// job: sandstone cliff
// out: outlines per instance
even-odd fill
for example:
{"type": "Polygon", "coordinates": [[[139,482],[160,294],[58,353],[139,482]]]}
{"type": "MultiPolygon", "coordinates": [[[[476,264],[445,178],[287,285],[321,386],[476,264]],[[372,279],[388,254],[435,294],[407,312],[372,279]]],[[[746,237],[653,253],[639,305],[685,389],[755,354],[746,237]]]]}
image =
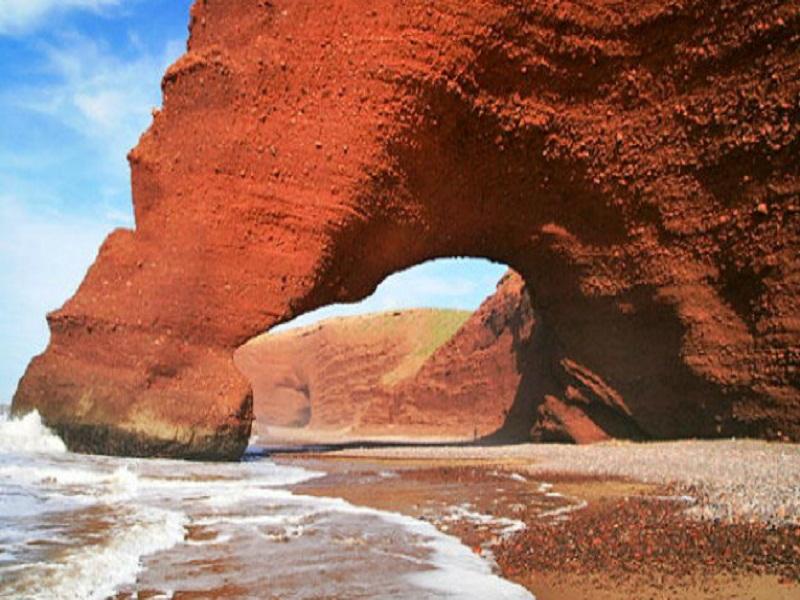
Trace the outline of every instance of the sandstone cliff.
{"type": "MultiPolygon", "coordinates": [[[[541,331],[537,334],[531,298],[521,277],[512,271],[502,278],[495,291],[474,314],[432,310],[419,310],[334,319],[310,327],[257,338],[237,351],[236,363],[254,387],[256,424],[306,429],[294,435],[303,440],[336,439],[324,434],[335,430],[339,439],[361,439],[391,436],[410,439],[424,437],[502,442],[534,440],[587,443],[613,438],[642,439],[652,438],[639,414],[632,411],[591,373],[560,353],[557,340],[541,331]]],[[[280,430],[280,436],[291,436],[290,432],[280,430]]]]}
{"type": "MultiPolygon", "coordinates": [[[[416,309],[330,319],[307,327],[258,337],[239,349],[235,356],[236,363],[252,384],[254,392],[254,411],[257,424],[278,427],[303,427],[313,430],[333,430],[348,433],[359,428],[366,412],[374,406],[386,406],[393,386],[414,377],[432,354],[454,334],[469,316],[470,312],[430,309],[416,309]]],[[[378,424],[384,427],[391,425],[393,420],[385,418],[378,424]]]]}
{"type": "MultiPolygon", "coordinates": [[[[305,428],[304,433],[294,432],[294,436],[312,440],[315,431],[321,439],[334,432],[342,438],[425,437],[470,440],[499,432],[513,411],[515,418],[522,406],[531,411],[531,397],[518,398],[524,358],[530,345],[534,324],[530,301],[521,278],[513,272],[502,279],[495,294],[489,297],[474,314],[460,311],[412,310],[332,319],[313,326],[257,337],[236,353],[236,362],[254,388],[254,410],[259,433],[268,436],[270,427],[284,437],[292,434],[279,428],[305,428]]],[[[531,414],[512,420],[525,426],[515,431],[516,439],[527,439],[531,414]]],[[[502,432],[506,438],[511,433],[506,426],[502,432]]]]}
{"type": "Polygon", "coordinates": [[[448,436],[468,439],[502,434],[503,439],[528,440],[532,406],[531,398],[520,396],[522,378],[535,327],[530,298],[519,275],[511,272],[500,281],[497,289],[448,341],[444,344],[425,362],[414,376],[392,386],[384,402],[372,404],[362,419],[361,430],[378,433],[383,423],[391,423],[396,429],[406,431],[429,431],[448,436]],[[509,421],[519,427],[514,428],[505,425],[509,421]]]}
{"type": "Polygon", "coordinates": [[[521,3],[504,1],[198,0],[192,8],[189,48],[163,79],[164,106],[130,155],[136,228],[111,234],[75,296],[48,318],[52,336],[47,351],[31,363],[13,400],[16,413],[36,408],[74,449],[128,454],[234,458],[246,445],[252,419],[250,386],[232,363],[234,350],[269,327],[327,303],[362,299],[387,275],[437,256],[479,256],[505,263],[520,273],[532,291],[536,321],[535,345],[546,368],[532,371],[523,382],[538,397],[536,435],[547,438],[567,416],[564,408],[596,407],[597,417],[621,428],[618,415],[635,414],[640,432],[654,438],[731,435],[800,440],[800,7],[796,0],[549,0],[521,3]]]}

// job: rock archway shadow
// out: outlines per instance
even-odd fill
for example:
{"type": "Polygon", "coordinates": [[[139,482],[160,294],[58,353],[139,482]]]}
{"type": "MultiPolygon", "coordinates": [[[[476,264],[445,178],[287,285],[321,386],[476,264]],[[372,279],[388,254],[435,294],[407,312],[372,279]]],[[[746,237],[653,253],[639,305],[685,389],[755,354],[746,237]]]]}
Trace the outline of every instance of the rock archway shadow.
{"type": "Polygon", "coordinates": [[[627,437],[749,435],[776,439],[800,437],[798,225],[800,182],[798,154],[798,24],[792,2],[729,0],[709,9],[706,2],[597,3],[591,12],[581,3],[464,3],[302,1],[202,0],[193,5],[189,50],[163,77],[164,105],[130,157],[137,229],[112,233],[76,295],[48,318],[52,335],[47,351],[31,363],[13,400],[16,413],[37,408],[73,449],[120,454],[236,459],[249,438],[252,410],[251,389],[233,365],[233,350],[267,328],[327,303],[363,299],[389,274],[429,259],[448,256],[478,256],[508,264],[528,282],[537,325],[524,391],[535,399],[534,438],[552,439],[569,421],[580,435],[600,430],[627,437]]]}

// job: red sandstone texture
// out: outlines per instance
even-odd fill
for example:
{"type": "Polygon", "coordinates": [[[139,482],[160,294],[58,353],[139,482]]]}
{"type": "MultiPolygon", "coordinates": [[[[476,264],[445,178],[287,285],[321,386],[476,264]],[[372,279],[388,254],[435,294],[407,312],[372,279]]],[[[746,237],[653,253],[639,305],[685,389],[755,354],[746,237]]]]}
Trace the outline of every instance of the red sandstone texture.
{"type": "Polygon", "coordinates": [[[525,360],[532,341],[535,324],[530,300],[521,277],[511,271],[500,282],[497,289],[448,341],[433,353],[414,376],[393,386],[385,403],[373,403],[362,419],[362,429],[378,433],[387,421],[398,428],[412,432],[423,430],[434,431],[440,435],[466,438],[494,436],[507,441],[511,438],[528,440],[532,406],[528,398],[520,398],[526,365],[525,360]]]}
{"type": "Polygon", "coordinates": [[[502,1],[198,0],[192,8],[189,50],[163,77],[164,105],[130,156],[137,228],[112,233],[76,295],[49,317],[51,340],[46,352],[31,363],[13,400],[16,413],[37,408],[75,449],[104,452],[226,458],[238,456],[247,440],[252,417],[251,389],[231,360],[235,349],[271,326],[326,303],[361,299],[390,273],[439,256],[480,256],[504,262],[521,274],[532,292],[540,359],[557,370],[528,371],[526,383],[536,395],[536,437],[558,437],[567,409],[586,432],[604,419],[607,428],[651,438],[730,435],[800,439],[800,6],[796,0],[554,0],[514,3],[502,1]],[[619,415],[636,415],[636,428],[619,415]]]}
{"type": "MultiPolygon", "coordinates": [[[[235,360],[254,388],[254,410],[260,434],[269,435],[269,426],[306,428],[307,432],[337,432],[346,437],[426,437],[470,439],[500,432],[509,433],[504,426],[513,412],[511,422],[529,424],[532,418],[520,418],[515,402],[522,378],[522,361],[532,336],[534,323],[530,301],[520,276],[511,272],[501,280],[497,290],[474,314],[437,310],[413,310],[334,319],[301,329],[262,336],[240,348],[235,360]]],[[[516,430],[516,439],[527,439],[528,430],[516,430]]],[[[522,404],[530,410],[530,398],[525,397],[522,404]]]]}
{"type": "MultiPolygon", "coordinates": [[[[429,309],[417,309],[330,319],[314,325],[258,337],[238,350],[235,357],[236,364],[252,384],[254,395],[254,412],[259,435],[269,434],[269,427],[305,428],[309,430],[337,431],[346,434],[358,428],[365,413],[375,406],[386,408],[394,386],[413,377],[436,350],[453,335],[469,316],[470,312],[429,309]]],[[[385,417],[379,424],[386,429],[393,421],[385,417]]]]}

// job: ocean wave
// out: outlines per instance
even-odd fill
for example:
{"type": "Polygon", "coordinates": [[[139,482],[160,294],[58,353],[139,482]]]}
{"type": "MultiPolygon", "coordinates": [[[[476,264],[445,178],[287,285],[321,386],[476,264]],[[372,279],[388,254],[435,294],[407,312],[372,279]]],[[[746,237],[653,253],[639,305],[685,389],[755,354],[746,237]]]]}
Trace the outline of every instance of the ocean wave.
{"type": "Polygon", "coordinates": [[[138,487],[138,476],[124,466],[110,472],[105,472],[77,467],[73,464],[67,465],[6,464],[0,466],[0,481],[6,481],[19,485],[34,486],[39,489],[79,488],[81,493],[87,495],[97,495],[101,493],[106,496],[116,497],[134,492],[138,487]]]}
{"type": "Polygon", "coordinates": [[[205,527],[212,526],[228,525],[237,526],[289,526],[302,524],[310,518],[319,514],[319,511],[309,511],[301,514],[291,515],[282,514],[276,515],[222,515],[200,518],[193,520],[192,524],[205,527]]]}
{"type": "MultiPolygon", "coordinates": [[[[192,587],[191,575],[178,576],[177,583],[147,570],[152,561],[160,563],[172,555],[197,560],[231,548],[225,545],[243,544],[277,553],[276,544],[297,544],[296,553],[320,543],[340,554],[340,539],[352,541],[352,553],[359,553],[359,523],[365,518],[378,518],[378,531],[397,528],[399,536],[387,532],[386,544],[392,551],[407,538],[408,550],[398,550],[407,562],[422,561],[415,573],[402,576],[401,589],[410,586],[426,597],[493,598],[531,599],[524,589],[493,574],[490,564],[456,539],[438,531],[433,525],[400,514],[357,507],[341,499],[298,495],[284,488],[322,475],[304,468],[275,464],[265,460],[226,465],[84,456],[66,452],[64,444],[44,426],[38,413],[32,413],[20,419],[0,418],[0,512],[0,524],[6,528],[5,560],[12,562],[0,569],[0,598],[29,598],[33,600],[105,598],[145,580],[153,589],[172,589],[181,583],[192,587]],[[201,527],[207,539],[186,539],[191,527],[201,527]],[[28,542],[46,540],[50,546],[36,546],[36,554],[29,553],[28,542]],[[65,513],[62,517],[51,517],[53,510],[65,513]],[[419,557],[417,549],[427,551],[419,557]]],[[[324,546],[318,560],[327,561],[324,546]]],[[[365,539],[365,558],[370,554],[369,545],[365,539]]],[[[183,567],[179,561],[174,566],[179,572],[183,567]]]]}
{"type": "Polygon", "coordinates": [[[15,453],[66,453],[67,449],[63,441],[43,424],[41,417],[37,410],[17,419],[0,413],[0,453],[4,454],[15,453]]]}
{"type": "Polygon", "coordinates": [[[522,521],[478,512],[471,510],[472,506],[468,503],[450,507],[449,514],[444,517],[444,521],[454,522],[465,521],[470,522],[476,525],[483,526],[498,530],[497,534],[502,538],[507,538],[526,529],[526,524],[522,521]]]}
{"type": "Polygon", "coordinates": [[[113,595],[121,586],[135,582],[138,574],[142,569],[142,558],[171,548],[184,540],[187,516],[181,512],[152,508],[139,507],[135,509],[122,527],[112,533],[105,542],[79,549],[69,553],[59,562],[41,565],[44,571],[33,569],[28,580],[21,581],[19,587],[25,591],[25,597],[38,600],[60,600],[66,598],[86,600],[102,599],[113,595]]]}
{"type": "Polygon", "coordinates": [[[296,502],[345,514],[376,517],[417,537],[422,546],[433,552],[430,561],[433,569],[420,571],[407,577],[411,583],[440,597],[450,597],[468,600],[482,600],[489,598],[508,600],[535,600],[534,596],[520,585],[504,579],[493,573],[491,563],[472,551],[457,538],[440,531],[431,523],[398,513],[353,505],[344,499],[295,495],[296,502]]]}

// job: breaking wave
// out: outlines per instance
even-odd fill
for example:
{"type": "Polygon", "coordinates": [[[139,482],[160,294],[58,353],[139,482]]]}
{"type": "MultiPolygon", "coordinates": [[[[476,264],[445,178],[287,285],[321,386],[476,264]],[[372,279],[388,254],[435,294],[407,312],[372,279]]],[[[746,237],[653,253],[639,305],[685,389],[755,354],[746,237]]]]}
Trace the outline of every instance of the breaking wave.
{"type": "Polygon", "coordinates": [[[90,456],[69,453],[61,440],[45,426],[38,412],[17,419],[0,414],[0,600],[10,598],[91,600],[110,597],[136,597],[142,589],[166,598],[183,591],[204,597],[228,578],[239,582],[242,597],[257,597],[260,590],[269,588],[280,598],[359,597],[368,585],[386,593],[371,597],[482,598],[531,599],[526,590],[493,574],[490,564],[456,539],[437,530],[432,524],[399,514],[355,506],[341,499],[301,495],[284,488],[322,475],[305,468],[257,460],[228,465],[90,456]],[[321,568],[332,574],[326,578],[304,576],[321,568]],[[367,572],[369,585],[352,573],[367,572]]]}
{"type": "Polygon", "coordinates": [[[135,581],[138,574],[143,568],[142,558],[171,548],[184,540],[187,516],[179,512],[152,508],[136,508],[130,512],[126,523],[112,531],[105,542],[73,550],[56,562],[30,571],[30,581],[21,580],[18,585],[30,597],[44,600],[70,598],[93,600],[112,597],[121,584],[135,581]]]}
{"type": "Polygon", "coordinates": [[[30,453],[34,452],[47,453],[65,453],[67,449],[63,441],[44,425],[40,415],[36,410],[20,418],[12,417],[4,413],[0,413],[0,453],[30,453]]]}

